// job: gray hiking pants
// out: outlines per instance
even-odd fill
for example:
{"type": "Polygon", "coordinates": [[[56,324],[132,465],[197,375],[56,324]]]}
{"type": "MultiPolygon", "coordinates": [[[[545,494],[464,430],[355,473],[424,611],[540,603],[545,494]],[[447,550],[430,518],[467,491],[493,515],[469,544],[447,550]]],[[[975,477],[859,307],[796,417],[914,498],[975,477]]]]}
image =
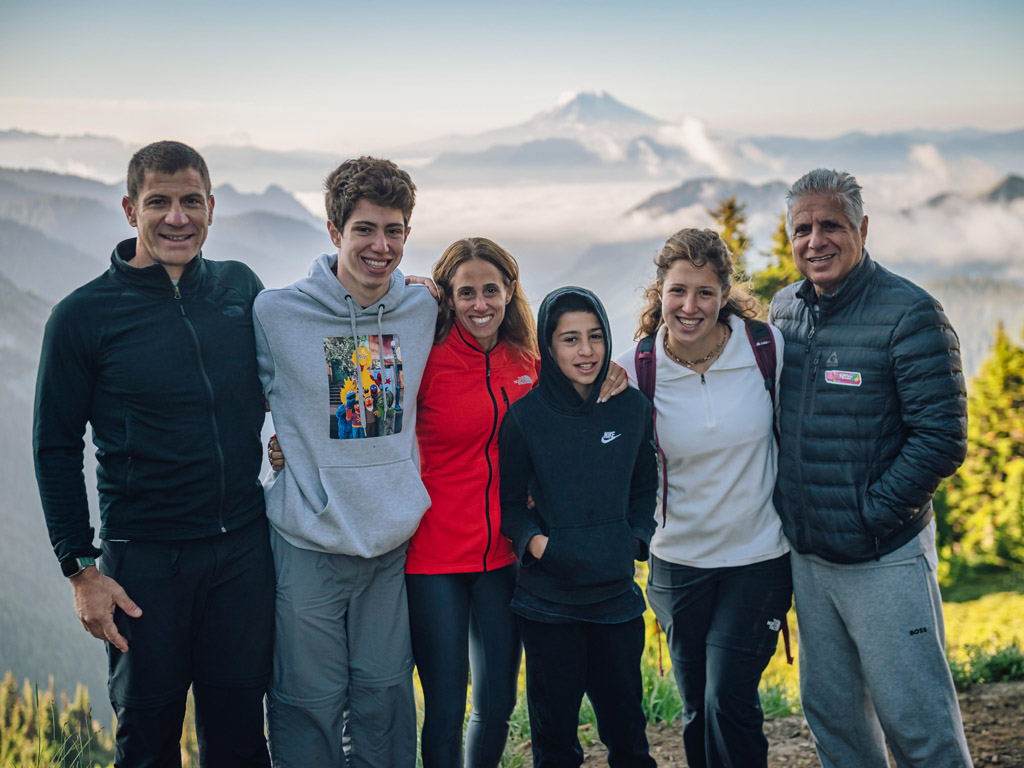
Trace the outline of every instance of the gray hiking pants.
{"type": "Polygon", "coordinates": [[[944,626],[941,599],[934,569],[934,527],[928,527],[932,538],[922,555],[915,539],[910,557],[901,554],[910,544],[877,561],[841,566],[791,552],[793,583],[799,627],[800,690],[803,707],[823,768],[879,768],[889,765],[885,749],[886,739],[900,768],[966,768],[971,766],[958,701],[944,651],[944,626]]]}
{"type": "Polygon", "coordinates": [[[364,768],[413,768],[416,754],[416,717],[412,679],[413,666],[405,585],[405,546],[372,559],[304,550],[291,545],[271,528],[277,584],[273,675],[267,698],[268,729],[271,757],[275,768],[341,767],[364,768]]]}

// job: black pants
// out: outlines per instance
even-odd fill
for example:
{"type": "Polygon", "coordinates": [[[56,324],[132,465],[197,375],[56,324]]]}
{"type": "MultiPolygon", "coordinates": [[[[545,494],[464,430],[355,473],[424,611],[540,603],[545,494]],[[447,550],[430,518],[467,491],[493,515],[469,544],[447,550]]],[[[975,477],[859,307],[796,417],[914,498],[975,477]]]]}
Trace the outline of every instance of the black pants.
{"type": "Polygon", "coordinates": [[[270,766],[264,733],[262,699],[270,676],[274,607],[274,572],[267,521],[263,517],[241,529],[203,539],[183,541],[114,541],[102,543],[101,570],[119,583],[144,612],[140,618],[130,618],[118,610],[113,619],[130,646],[126,655],[108,644],[110,698],[117,718],[115,765],[134,768],[141,766],[180,767],[180,742],[187,692],[193,686],[201,767],[270,766]]]}
{"type": "Polygon", "coordinates": [[[515,617],[509,607],[515,584],[517,564],[492,571],[460,574],[408,574],[406,578],[413,652],[424,694],[424,721],[420,739],[423,768],[453,768],[462,765],[462,730],[466,707],[467,674],[472,670],[472,710],[466,734],[465,768],[498,768],[507,739],[510,717],[516,701],[518,675],[522,651],[515,617]]]}
{"type": "Polygon", "coordinates": [[[527,664],[527,692],[534,763],[535,768],[577,768],[583,763],[583,754],[577,735],[579,712],[584,692],[589,697],[596,715],[599,735],[607,750],[610,768],[653,768],[657,763],[650,757],[646,733],[646,720],[642,707],[642,684],[640,663],[645,641],[645,630],[642,616],[620,624],[602,624],[579,621],[562,624],[542,623],[519,617],[527,664]]]}
{"type": "Polygon", "coordinates": [[[692,768],[764,768],[767,764],[767,740],[763,733],[763,718],[758,691],[760,678],[776,648],[778,632],[791,604],[792,582],[788,554],[769,561],[728,568],[697,568],[670,563],[652,556],[647,589],[648,600],[666,634],[674,674],[683,704],[683,742],[688,765],[692,768]]]}

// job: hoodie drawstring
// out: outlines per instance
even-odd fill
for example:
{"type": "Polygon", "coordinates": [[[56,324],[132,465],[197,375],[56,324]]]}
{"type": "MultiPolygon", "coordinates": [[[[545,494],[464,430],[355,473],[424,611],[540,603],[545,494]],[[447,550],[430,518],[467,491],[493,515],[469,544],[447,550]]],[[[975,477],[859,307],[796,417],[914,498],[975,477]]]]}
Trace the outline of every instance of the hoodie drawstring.
{"type": "Polygon", "coordinates": [[[350,295],[345,295],[345,301],[349,306],[349,311],[348,313],[355,352],[355,377],[358,389],[358,405],[361,418],[360,422],[366,429],[367,421],[367,416],[364,405],[365,393],[362,383],[362,378],[359,359],[359,349],[356,319],[356,313],[359,309],[350,295]]]}

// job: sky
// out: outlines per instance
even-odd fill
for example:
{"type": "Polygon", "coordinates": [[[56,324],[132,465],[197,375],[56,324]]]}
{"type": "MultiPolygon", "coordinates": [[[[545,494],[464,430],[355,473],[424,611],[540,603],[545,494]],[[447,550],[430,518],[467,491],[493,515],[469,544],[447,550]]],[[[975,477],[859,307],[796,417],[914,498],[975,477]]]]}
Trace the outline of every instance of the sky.
{"type": "Polygon", "coordinates": [[[469,134],[522,122],[571,91],[603,89],[631,106],[665,120],[697,118],[719,133],[830,136],[853,130],[875,132],[916,128],[1010,130],[1024,125],[1024,1],[1002,0],[831,3],[794,1],[748,2],[521,0],[515,3],[318,1],[149,3],[108,0],[96,4],[57,0],[0,0],[0,128],[68,135],[91,133],[138,143],[173,137],[195,144],[251,144],[272,149],[381,151],[448,134],[469,134]]]}

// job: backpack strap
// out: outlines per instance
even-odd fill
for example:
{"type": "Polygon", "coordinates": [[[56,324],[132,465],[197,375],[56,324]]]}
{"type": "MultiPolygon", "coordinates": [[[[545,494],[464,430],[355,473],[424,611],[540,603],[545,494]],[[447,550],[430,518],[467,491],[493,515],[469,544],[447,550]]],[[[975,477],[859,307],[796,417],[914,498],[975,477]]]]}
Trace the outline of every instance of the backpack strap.
{"type": "Polygon", "coordinates": [[[634,360],[637,376],[638,389],[653,403],[655,386],[655,355],[654,346],[656,338],[656,334],[642,338],[636,346],[634,360]]]}
{"type": "Polygon", "coordinates": [[[648,398],[652,405],[652,413],[655,448],[657,453],[660,473],[662,478],[662,498],[663,528],[667,522],[667,505],[668,485],[666,456],[660,447],[657,430],[657,411],[654,407],[654,396],[656,380],[656,344],[657,332],[640,340],[635,349],[634,362],[636,370],[638,389],[648,398]]]}
{"type": "Polygon", "coordinates": [[[764,380],[764,385],[769,394],[773,412],[773,432],[778,445],[780,437],[774,414],[776,402],[776,386],[777,352],[775,339],[768,324],[761,321],[747,319],[745,323],[746,332],[759,370],[764,380]]]}

